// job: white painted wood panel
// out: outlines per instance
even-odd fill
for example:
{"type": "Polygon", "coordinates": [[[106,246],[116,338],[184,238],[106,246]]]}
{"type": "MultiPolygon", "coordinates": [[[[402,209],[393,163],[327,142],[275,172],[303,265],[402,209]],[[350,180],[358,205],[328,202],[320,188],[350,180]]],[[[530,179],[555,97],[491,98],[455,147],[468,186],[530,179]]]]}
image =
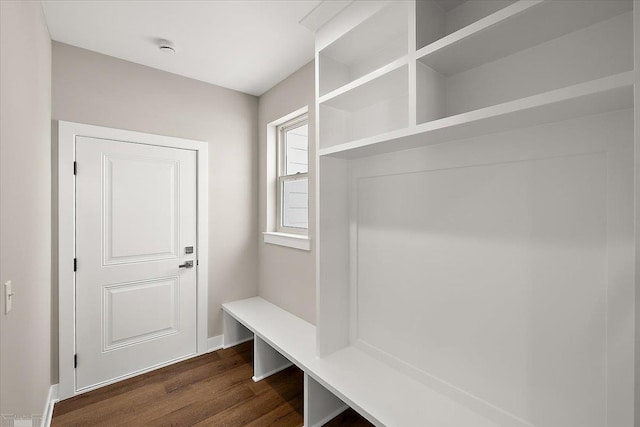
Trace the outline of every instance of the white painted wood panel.
{"type": "Polygon", "coordinates": [[[523,424],[501,424],[475,412],[454,399],[427,386],[352,346],[340,349],[325,357],[317,357],[314,340],[316,328],[312,325],[259,297],[222,304],[225,314],[246,326],[267,344],[298,366],[315,382],[311,394],[305,396],[306,404],[312,418],[322,419],[332,413],[331,408],[341,409],[339,400],[356,410],[376,426],[407,426],[422,425],[430,427],[496,427],[500,425],[519,426],[523,424]],[[314,395],[320,399],[308,402],[314,395]]]}
{"type": "MultiPolygon", "coordinates": [[[[632,1],[628,0],[575,1],[571,0],[520,0],[466,26],[458,31],[439,39],[419,50],[418,55],[425,64],[445,75],[455,74],[495,60],[562,36],[600,21],[631,10],[632,1]]],[[[484,3],[473,0],[467,4],[480,5],[484,3]]],[[[418,22],[418,29],[424,24],[418,22]]],[[[503,2],[485,2],[498,4],[503,2]]],[[[469,21],[475,18],[469,16],[469,21]]],[[[423,25],[429,25],[428,21],[423,25]]]]}
{"type": "MultiPolygon", "coordinates": [[[[394,395],[382,404],[378,399],[393,381],[383,373],[369,395],[362,384],[338,384],[354,362],[368,364],[357,355],[360,350],[456,402],[434,399],[420,416],[413,412],[398,425],[475,425],[582,427],[634,425],[634,322],[636,310],[634,294],[632,118],[634,114],[633,88],[639,70],[634,69],[633,18],[639,4],[631,1],[509,0],[442,0],[416,2],[416,35],[410,21],[410,44],[408,57],[407,128],[389,126],[402,106],[390,102],[403,84],[386,84],[401,66],[398,60],[328,93],[316,90],[319,115],[320,212],[317,333],[323,379],[348,395],[366,396],[380,405],[393,406],[394,395]],[[379,111],[367,106],[383,98],[379,111]]],[[[355,7],[318,32],[316,53],[334,41],[337,32],[372,15],[369,9],[355,13],[355,7]]],[[[369,418],[371,405],[355,407],[369,418]]],[[[406,403],[411,397],[402,392],[396,397],[406,403]]]]}
{"type": "Polygon", "coordinates": [[[320,71],[319,90],[320,95],[324,95],[397,59],[407,54],[408,50],[408,12],[411,2],[403,1],[394,1],[384,5],[381,9],[322,49],[318,54],[320,71]]]}
{"type": "Polygon", "coordinates": [[[306,373],[304,375],[304,425],[310,427],[318,427],[323,425],[348,408],[342,401],[306,373]]]}
{"type": "Polygon", "coordinates": [[[179,283],[177,278],[168,278],[107,286],[103,287],[103,308],[104,342],[103,347],[106,352],[120,347],[140,343],[144,341],[179,332],[178,323],[180,312],[178,303],[179,299],[179,283]],[[136,321],[130,321],[135,316],[136,321]],[[138,315],[145,312],[144,316],[138,315]]]}
{"type": "Polygon", "coordinates": [[[254,336],[254,374],[252,378],[255,383],[284,369],[292,365],[290,361],[258,336],[254,336]]]}
{"type": "Polygon", "coordinates": [[[81,391],[145,369],[195,354],[197,350],[196,330],[197,296],[196,278],[198,251],[196,228],[196,151],[186,150],[84,137],[76,137],[76,158],[79,166],[76,181],[76,257],[78,261],[76,276],[76,350],[79,358],[76,372],[76,390],[81,391]],[[187,260],[192,260],[195,268],[178,268],[187,260]],[[194,249],[189,255],[185,250],[188,245],[194,249]]]}
{"type": "Polygon", "coordinates": [[[254,338],[253,333],[236,320],[225,311],[223,314],[223,348],[228,348],[250,340],[254,338]]]}
{"type": "MultiPolygon", "coordinates": [[[[516,2],[515,0],[475,0],[471,1],[465,0],[421,0],[416,2],[416,11],[418,19],[417,32],[417,49],[420,49],[440,39],[479,21],[516,2]]],[[[510,9],[519,10],[534,3],[529,4],[524,3],[510,9]]],[[[485,20],[491,22],[491,18],[485,20]]]]}
{"type": "Polygon", "coordinates": [[[445,17],[445,34],[450,34],[494,13],[516,2],[516,0],[467,0],[461,2],[461,4],[447,11],[445,17]]]}
{"type": "Polygon", "coordinates": [[[138,158],[130,156],[121,156],[105,153],[103,159],[104,183],[104,261],[105,265],[157,260],[163,258],[178,258],[179,208],[178,196],[179,162],[171,159],[138,158]],[[141,194],[152,194],[152,197],[142,198],[141,194]]]}
{"type": "MultiPolygon", "coordinates": [[[[91,138],[99,141],[106,140],[110,142],[125,141],[130,145],[139,149],[146,147],[165,147],[196,156],[197,166],[197,184],[194,190],[197,194],[197,247],[192,255],[200,255],[195,274],[197,278],[196,288],[197,296],[196,318],[197,350],[201,354],[207,351],[208,227],[208,207],[207,190],[208,184],[207,143],[203,142],[69,122],[58,121],[58,241],[59,325],[59,364],[60,376],[59,393],[62,400],[84,392],[93,388],[77,389],[74,357],[79,347],[76,340],[79,325],[75,311],[77,306],[77,278],[72,267],[74,259],[77,255],[76,239],[80,237],[86,239],[87,235],[76,230],[76,208],[77,200],[74,162],[77,158],[76,140],[91,138]]],[[[163,296],[158,302],[163,302],[165,307],[155,307],[161,311],[173,303],[168,296],[169,282],[174,283],[174,276],[169,274],[150,284],[158,284],[159,288],[150,287],[146,296],[157,297],[160,289],[163,296]]],[[[97,186],[100,180],[97,176],[102,173],[102,163],[98,161],[91,168],[79,163],[77,173],[85,173],[85,178],[90,177],[97,186]]],[[[176,360],[172,360],[146,367],[113,379],[100,385],[145,372],[176,360]]],[[[156,261],[140,262],[130,259],[125,263],[108,265],[110,269],[116,270],[137,264],[150,265],[156,261]]],[[[128,289],[144,288],[144,280],[138,281],[124,278],[117,283],[132,285],[128,289]]],[[[171,321],[162,312],[160,321],[155,325],[155,331],[163,331],[171,321]]],[[[120,337],[137,335],[122,322],[120,337]]],[[[106,252],[102,244],[102,254],[94,257],[94,265],[104,264],[106,252]]],[[[138,335],[151,332],[154,328],[147,327],[137,330],[138,335]]],[[[84,218],[95,222],[100,215],[94,213],[84,218]]],[[[102,197],[104,193],[100,189],[91,193],[92,197],[102,197]]],[[[101,231],[101,225],[91,226],[91,234],[101,231]]],[[[168,255],[146,254],[157,258],[168,255]]],[[[141,298],[148,307],[151,301],[141,298]]],[[[82,365],[82,353],[78,358],[78,363],[82,365]]],[[[104,336],[98,340],[104,344],[104,336]]],[[[100,242],[101,238],[96,238],[94,242],[100,242]]],[[[157,262],[168,262],[165,258],[157,262]]],[[[187,185],[189,180],[183,180],[187,185]]]]}
{"type": "Polygon", "coordinates": [[[319,106],[320,120],[324,125],[320,131],[321,147],[327,147],[398,129],[407,127],[409,115],[408,78],[408,66],[404,65],[362,85],[328,100],[319,106]]]}
{"type": "Polygon", "coordinates": [[[404,150],[515,129],[633,107],[633,72],[627,72],[516,100],[473,111],[428,122],[409,129],[403,129],[319,149],[319,155],[353,159],[404,150]]]}
{"type": "Polygon", "coordinates": [[[633,70],[632,12],[627,12],[564,36],[471,69],[445,78],[446,103],[446,114],[452,115],[557,89],[633,70]]]}
{"type": "Polygon", "coordinates": [[[399,368],[489,414],[505,413],[509,419],[537,426],[579,426],[632,425],[631,380],[623,376],[633,367],[632,300],[617,295],[632,295],[632,217],[631,111],[626,111],[455,143],[358,160],[354,166],[357,189],[357,244],[357,282],[352,293],[357,299],[355,318],[356,345],[399,368]]]}
{"type": "Polygon", "coordinates": [[[317,262],[323,267],[317,270],[317,348],[318,356],[323,357],[349,344],[349,314],[351,302],[349,284],[350,259],[349,252],[350,225],[349,218],[348,164],[346,160],[326,157],[319,159],[319,183],[318,201],[319,216],[318,251],[320,257],[317,262]]]}

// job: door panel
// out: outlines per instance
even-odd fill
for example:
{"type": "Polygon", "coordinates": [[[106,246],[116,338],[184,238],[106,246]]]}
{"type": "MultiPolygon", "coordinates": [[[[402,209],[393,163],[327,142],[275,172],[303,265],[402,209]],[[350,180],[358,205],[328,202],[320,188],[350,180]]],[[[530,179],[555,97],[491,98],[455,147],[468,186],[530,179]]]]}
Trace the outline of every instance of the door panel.
{"type": "Polygon", "coordinates": [[[103,215],[105,219],[105,264],[157,260],[177,257],[179,224],[178,201],[179,190],[178,186],[179,162],[150,158],[132,158],[103,154],[104,162],[104,194],[103,215]],[[148,197],[140,197],[141,193],[148,197]]]}
{"type": "Polygon", "coordinates": [[[179,268],[187,260],[197,261],[196,222],[196,155],[194,151],[81,137],[76,137],[76,159],[78,163],[78,174],[76,178],[76,252],[78,267],[76,274],[76,347],[78,358],[76,373],[76,391],[82,390],[196,353],[196,268],[179,268]],[[194,246],[193,254],[185,254],[185,246],[194,246]]]}
{"type": "Polygon", "coordinates": [[[136,344],[146,340],[178,332],[178,320],[180,312],[178,289],[179,289],[179,277],[171,277],[139,282],[127,283],[103,287],[104,315],[103,323],[104,327],[103,335],[105,339],[103,352],[119,347],[136,344]],[[139,317],[139,313],[147,314],[139,317]]]}

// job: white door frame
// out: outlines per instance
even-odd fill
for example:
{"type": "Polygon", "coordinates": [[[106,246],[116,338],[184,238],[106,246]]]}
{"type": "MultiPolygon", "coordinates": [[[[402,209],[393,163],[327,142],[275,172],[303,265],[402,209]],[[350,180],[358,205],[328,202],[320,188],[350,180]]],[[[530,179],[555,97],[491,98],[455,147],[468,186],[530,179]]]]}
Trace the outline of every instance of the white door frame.
{"type": "MultiPolygon", "coordinates": [[[[59,387],[59,399],[65,399],[86,391],[76,392],[74,357],[76,353],[75,332],[75,276],[73,265],[75,255],[75,182],[74,177],[75,141],[78,136],[104,139],[125,142],[191,150],[196,151],[197,163],[197,245],[198,263],[196,280],[197,284],[197,355],[207,352],[208,299],[207,295],[208,283],[208,144],[204,142],[116,129],[64,121],[58,121],[58,160],[57,164],[58,204],[58,258],[57,263],[58,275],[59,387]]],[[[159,367],[155,366],[127,376],[132,376],[159,367]]],[[[79,174],[83,166],[79,165],[79,174]]]]}

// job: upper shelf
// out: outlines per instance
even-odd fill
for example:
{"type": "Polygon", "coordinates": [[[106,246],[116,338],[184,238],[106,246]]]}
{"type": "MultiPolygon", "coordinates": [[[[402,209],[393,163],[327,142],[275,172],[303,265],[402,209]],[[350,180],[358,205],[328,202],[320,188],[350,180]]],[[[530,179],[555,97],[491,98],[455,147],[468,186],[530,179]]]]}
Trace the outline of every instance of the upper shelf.
{"type": "Polygon", "coordinates": [[[399,60],[389,67],[384,69],[382,73],[374,73],[361,81],[354,82],[353,86],[349,85],[348,90],[339,89],[319,99],[321,106],[329,106],[344,111],[353,112],[407,92],[408,76],[406,61],[399,60]]]}
{"type": "Polygon", "coordinates": [[[408,64],[408,56],[403,57],[398,59],[387,65],[382,67],[347,84],[324,95],[319,97],[318,102],[320,104],[327,103],[333,99],[352,92],[363,86],[367,85],[371,82],[384,78],[385,75],[393,73],[396,70],[408,64]]]}
{"type": "Polygon", "coordinates": [[[397,151],[444,142],[457,140],[578,117],[633,107],[633,92],[634,72],[631,71],[512,101],[436,120],[406,129],[402,129],[375,136],[319,149],[319,155],[350,159],[397,151]]]}
{"type": "Polygon", "coordinates": [[[319,70],[319,92],[321,96],[325,95],[366,75],[408,54],[408,2],[390,2],[383,8],[348,32],[318,52],[319,70]]]}
{"type": "Polygon", "coordinates": [[[615,16],[632,10],[633,4],[632,0],[612,0],[601,2],[587,1],[521,0],[498,11],[428,45],[418,51],[417,56],[421,62],[445,76],[453,75],[553,39],[615,16]]]}

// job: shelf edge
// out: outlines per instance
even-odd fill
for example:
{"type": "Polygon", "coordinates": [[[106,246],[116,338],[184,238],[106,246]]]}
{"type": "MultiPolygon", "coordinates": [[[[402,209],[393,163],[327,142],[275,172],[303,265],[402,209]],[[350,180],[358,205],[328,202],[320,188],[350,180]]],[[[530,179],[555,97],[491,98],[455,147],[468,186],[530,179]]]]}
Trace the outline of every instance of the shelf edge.
{"type": "Polygon", "coordinates": [[[373,71],[338,88],[333,90],[326,94],[319,97],[317,103],[320,105],[351,91],[394,71],[409,63],[409,55],[406,54],[401,57],[388,64],[373,71]]]}
{"type": "Polygon", "coordinates": [[[480,32],[500,24],[533,7],[549,1],[550,0],[521,0],[477,21],[458,30],[431,43],[417,50],[416,53],[418,60],[425,58],[432,54],[443,50],[455,44],[463,41],[474,36],[480,32]]]}
{"type": "MultiPolygon", "coordinates": [[[[413,136],[424,135],[437,131],[453,130],[462,126],[480,123],[489,120],[507,116],[511,114],[521,113],[539,108],[549,107],[559,103],[566,102],[588,96],[603,94],[607,92],[628,87],[632,90],[634,83],[634,71],[629,71],[550,91],[463,113],[419,124],[414,127],[406,128],[374,136],[319,149],[318,156],[348,157],[339,154],[347,154],[356,150],[376,147],[387,142],[413,136]]],[[[453,139],[445,139],[439,142],[446,142],[453,139]]]]}

